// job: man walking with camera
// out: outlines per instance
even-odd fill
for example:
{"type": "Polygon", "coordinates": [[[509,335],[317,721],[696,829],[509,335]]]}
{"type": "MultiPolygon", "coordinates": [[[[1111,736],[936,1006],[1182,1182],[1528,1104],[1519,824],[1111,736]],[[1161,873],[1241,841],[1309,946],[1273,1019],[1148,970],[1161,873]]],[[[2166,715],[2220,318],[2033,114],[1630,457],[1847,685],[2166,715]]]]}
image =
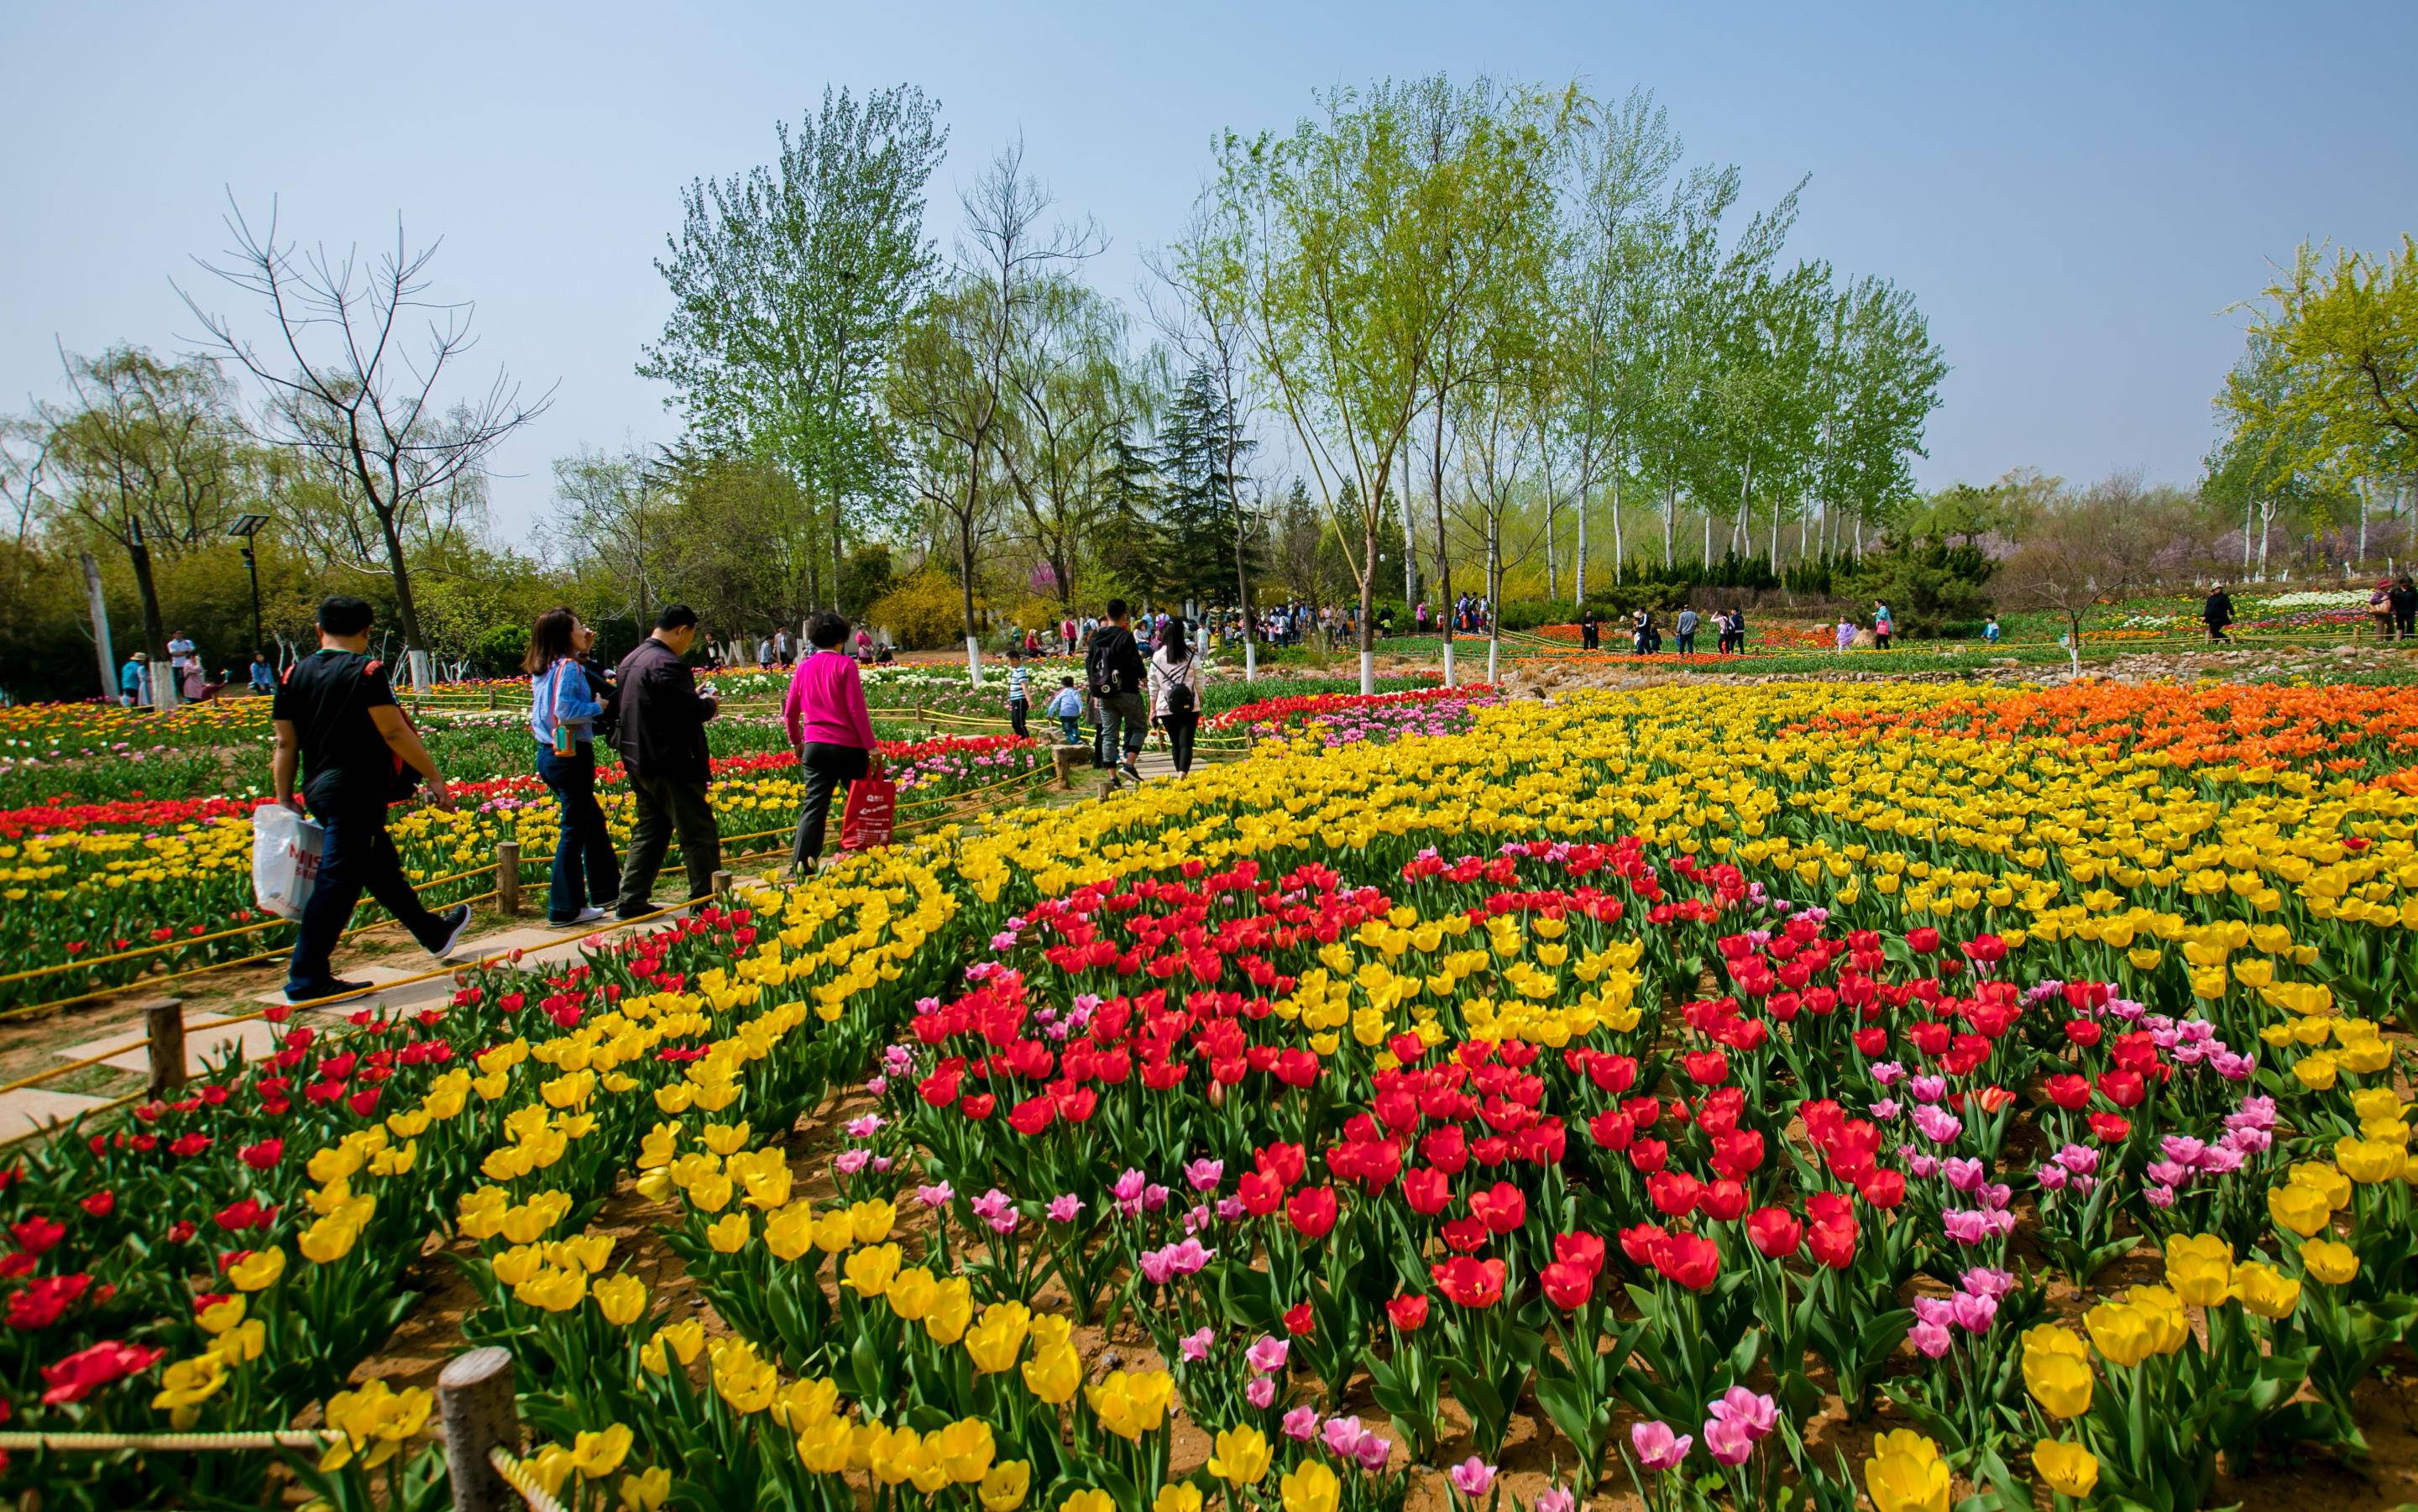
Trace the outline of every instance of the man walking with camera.
{"type": "Polygon", "coordinates": [[[714,695],[699,692],[684,658],[696,638],[698,618],[691,607],[675,603],[660,613],[653,633],[620,662],[615,677],[618,726],[614,739],[635,806],[617,905],[618,917],[626,920],[653,911],[651,893],[675,832],[681,848],[690,900],[710,895],[720,863],[718,828],[708,800],[710,760],[704,726],[719,710],[714,695]]]}

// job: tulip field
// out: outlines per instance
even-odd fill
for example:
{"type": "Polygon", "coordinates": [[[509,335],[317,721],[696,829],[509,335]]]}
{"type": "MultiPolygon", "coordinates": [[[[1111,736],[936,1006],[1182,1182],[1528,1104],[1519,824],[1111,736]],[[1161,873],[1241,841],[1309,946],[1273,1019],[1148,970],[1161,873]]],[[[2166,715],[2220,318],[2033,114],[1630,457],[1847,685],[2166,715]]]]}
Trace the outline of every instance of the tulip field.
{"type": "MultiPolygon", "coordinates": [[[[427,1361],[387,1352],[445,1294],[441,1348],[510,1352],[531,1480],[564,1508],[915,1512],[1573,1512],[1578,1506],[1906,1512],[2273,1505],[2301,1478],[2358,1488],[2418,1364],[2410,1033],[2418,1019],[2418,690],[2211,684],[2014,688],[1878,683],[1676,687],[1513,699],[1465,687],[1358,697],[1305,688],[1210,715],[1260,737],[1249,756],[1092,802],[986,808],[786,889],[754,886],[548,969],[466,969],[444,1007],[281,1017],[281,1047],[107,1123],[14,1147],[0,1172],[0,1431],[314,1430],[319,1446],[253,1453],[11,1448],[0,1489],[45,1507],[450,1505],[427,1361]]],[[[55,819],[3,840],[12,946],[42,952],[66,891],[95,950],[240,912],[242,860],[197,813],[188,823],[55,819]]],[[[415,865],[476,864],[511,827],[552,825],[541,789],[506,777],[458,814],[400,819],[415,865]]],[[[730,756],[716,805],[793,807],[792,779],[730,756]]],[[[1000,741],[917,753],[945,766],[1026,750],[1000,741]]]]}

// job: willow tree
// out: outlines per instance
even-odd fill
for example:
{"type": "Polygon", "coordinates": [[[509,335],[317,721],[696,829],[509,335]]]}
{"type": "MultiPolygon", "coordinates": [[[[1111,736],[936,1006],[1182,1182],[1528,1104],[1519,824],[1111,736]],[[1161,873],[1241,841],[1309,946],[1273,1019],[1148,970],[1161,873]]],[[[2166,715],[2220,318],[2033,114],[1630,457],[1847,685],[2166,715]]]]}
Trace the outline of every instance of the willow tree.
{"type": "Polygon", "coordinates": [[[1431,153],[1425,125],[1433,101],[1490,93],[1481,87],[1456,97],[1441,78],[1329,91],[1290,134],[1223,138],[1215,194],[1222,234],[1219,254],[1231,261],[1248,320],[1254,361],[1290,425],[1307,470],[1343,542],[1357,589],[1361,685],[1374,690],[1374,594],[1379,530],[1406,479],[1399,475],[1415,423],[1427,405],[1442,326],[1460,307],[1448,291],[1469,270],[1434,255],[1456,243],[1456,219],[1465,214],[1456,164],[1431,153]]]}

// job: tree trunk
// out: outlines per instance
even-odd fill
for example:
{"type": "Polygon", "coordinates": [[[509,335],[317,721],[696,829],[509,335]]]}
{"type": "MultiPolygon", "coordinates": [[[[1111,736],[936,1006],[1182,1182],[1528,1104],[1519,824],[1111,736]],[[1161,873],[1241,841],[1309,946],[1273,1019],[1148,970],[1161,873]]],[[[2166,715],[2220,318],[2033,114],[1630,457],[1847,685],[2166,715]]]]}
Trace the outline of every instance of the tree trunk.
{"type": "Polygon", "coordinates": [[[1373,664],[1374,652],[1373,588],[1377,549],[1378,512],[1382,508],[1382,503],[1372,502],[1363,509],[1364,536],[1362,571],[1357,574],[1359,592],[1357,633],[1360,689],[1363,695],[1375,693],[1373,664]]]}
{"type": "Polygon", "coordinates": [[[2252,497],[2245,494],[2245,510],[2242,532],[2242,575],[2246,581],[2251,571],[2252,546],[2252,531],[2256,504],[2252,497]]]}
{"type": "Polygon", "coordinates": [[[2260,524],[2257,560],[2258,580],[2267,582],[2269,572],[2270,545],[2273,507],[2272,499],[2260,499],[2260,524]]]}
{"type": "Polygon", "coordinates": [[[164,712],[176,708],[182,692],[165,651],[167,637],[156,586],[150,554],[140,534],[139,525],[129,542],[129,554],[137,586],[144,624],[144,645],[149,658],[153,709],[164,712]]]}
{"type": "Polygon", "coordinates": [[[1488,589],[1488,660],[1487,681],[1490,686],[1499,685],[1499,674],[1502,594],[1501,511],[1499,507],[1489,512],[1488,559],[1486,573],[1488,589]]]}
{"type": "Polygon", "coordinates": [[[1239,607],[1244,645],[1246,682],[1254,681],[1256,677],[1256,641],[1252,602],[1247,570],[1247,526],[1234,480],[1234,449],[1231,443],[1227,447],[1226,480],[1235,527],[1235,564],[1239,607]]]}
{"type": "Polygon", "coordinates": [[[972,561],[972,509],[970,484],[968,508],[958,518],[963,629],[970,686],[981,687],[979,643],[975,620],[972,561]]]}
{"type": "Polygon", "coordinates": [[[1676,485],[1675,477],[1666,481],[1666,501],[1663,515],[1663,541],[1666,570],[1675,569],[1676,560],[1676,485]]]}
{"type": "Polygon", "coordinates": [[[1577,518],[1573,579],[1573,605],[1583,605],[1586,595],[1587,542],[1587,496],[1584,477],[1574,501],[1577,518]]]}
{"type": "Polygon", "coordinates": [[[1444,394],[1439,390],[1436,406],[1436,419],[1431,468],[1437,557],[1438,602],[1442,634],[1443,681],[1446,687],[1454,683],[1454,649],[1453,597],[1443,495],[1445,412],[1444,394]]]}
{"type": "Polygon", "coordinates": [[[1558,574],[1554,527],[1557,498],[1549,481],[1545,503],[1545,551],[1548,580],[1548,603],[1558,601],[1558,574]]]}
{"type": "Polygon", "coordinates": [[[1399,512],[1403,539],[1404,604],[1407,613],[1419,596],[1417,589],[1416,554],[1413,511],[1408,499],[1408,484],[1412,474],[1408,459],[1407,433],[1403,440],[1400,474],[1404,482],[1398,498],[1399,512]]]}
{"type": "Polygon", "coordinates": [[[1616,586],[1625,583],[1626,547],[1622,518],[1621,482],[1619,466],[1616,462],[1612,469],[1610,507],[1613,528],[1615,557],[1615,581],[1616,586]]]}
{"type": "Polygon", "coordinates": [[[1742,467],[1741,487],[1737,512],[1731,540],[1730,552],[1742,557],[1752,550],[1749,527],[1751,503],[1752,462],[1751,456],[1742,467]]]}

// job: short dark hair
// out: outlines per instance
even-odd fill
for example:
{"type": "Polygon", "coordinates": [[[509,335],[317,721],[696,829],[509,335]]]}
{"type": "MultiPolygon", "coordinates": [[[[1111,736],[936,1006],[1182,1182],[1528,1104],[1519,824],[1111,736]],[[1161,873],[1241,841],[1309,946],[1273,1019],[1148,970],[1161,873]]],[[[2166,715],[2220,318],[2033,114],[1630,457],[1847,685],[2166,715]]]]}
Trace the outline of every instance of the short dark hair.
{"type": "Polygon", "coordinates": [[[698,622],[698,616],[693,608],[683,603],[673,603],[663,609],[656,618],[654,629],[661,631],[672,631],[696,626],[698,622]]]}
{"type": "Polygon", "coordinates": [[[849,624],[842,616],[833,611],[826,610],[818,612],[809,618],[806,627],[806,635],[810,644],[819,649],[835,649],[842,645],[849,634],[849,624]]]}
{"type": "Polygon", "coordinates": [[[374,610],[371,604],[360,598],[342,594],[325,598],[317,609],[316,623],[321,630],[331,635],[348,636],[364,633],[374,620],[374,610]]]}
{"type": "Polygon", "coordinates": [[[1106,603],[1105,617],[1111,620],[1117,620],[1125,619],[1128,613],[1126,602],[1120,598],[1111,598],[1106,603]]]}
{"type": "Polygon", "coordinates": [[[1021,661],[1024,656],[1024,652],[1020,645],[1013,645],[1008,649],[1007,655],[1011,662],[1021,661]]]}
{"type": "Polygon", "coordinates": [[[1062,687],[1072,689],[1075,684],[1075,679],[1071,676],[1062,676],[1062,687]]]}

